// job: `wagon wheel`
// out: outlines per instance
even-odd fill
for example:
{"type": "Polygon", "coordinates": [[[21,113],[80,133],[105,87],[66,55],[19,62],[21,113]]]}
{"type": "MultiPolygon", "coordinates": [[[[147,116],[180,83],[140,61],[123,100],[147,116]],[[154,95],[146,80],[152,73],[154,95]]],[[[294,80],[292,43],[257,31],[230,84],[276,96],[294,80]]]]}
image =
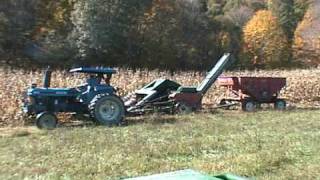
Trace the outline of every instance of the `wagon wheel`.
{"type": "Polygon", "coordinates": [[[178,102],[175,106],[175,112],[178,114],[188,114],[192,113],[192,107],[191,107],[185,103],[181,102],[179,104],[178,102]]]}
{"type": "Polygon", "coordinates": [[[278,99],[274,104],[274,106],[276,110],[280,110],[281,111],[286,109],[286,101],[281,99],[278,99]]]}
{"type": "Polygon", "coordinates": [[[58,120],[56,116],[52,113],[46,112],[45,112],[38,114],[36,117],[36,124],[39,129],[44,129],[51,130],[56,128],[58,120]]]}
{"type": "Polygon", "coordinates": [[[244,100],[246,101],[242,102],[242,110],[248,112],[252,112],[256,111],[257,107],[257,105],[255,101],[249,100],[244,100]]]}

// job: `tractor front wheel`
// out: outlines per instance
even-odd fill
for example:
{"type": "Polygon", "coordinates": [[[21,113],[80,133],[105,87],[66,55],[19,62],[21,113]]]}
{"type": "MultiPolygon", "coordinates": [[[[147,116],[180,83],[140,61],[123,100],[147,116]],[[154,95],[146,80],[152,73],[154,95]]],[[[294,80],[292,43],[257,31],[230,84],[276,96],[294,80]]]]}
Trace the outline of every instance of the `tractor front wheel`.
{"type": "Polygon", "coordinates": [[[57,117],[52,113],[46,112],[45,112],[38,114],[36,117],[36,124],[39,129],[44,129],[51,130],[56,128],[58,121],[57,117]]]}
{"type": "Polygon", "coordinates": [[[123,101],[118,97],[113,95],[97,95],[91,102],[89,106],[90,111],[91,115],[99,124],[108,126],[113,125],[117,125],[121,124],[125,114],[125,109],[123,101]]]}

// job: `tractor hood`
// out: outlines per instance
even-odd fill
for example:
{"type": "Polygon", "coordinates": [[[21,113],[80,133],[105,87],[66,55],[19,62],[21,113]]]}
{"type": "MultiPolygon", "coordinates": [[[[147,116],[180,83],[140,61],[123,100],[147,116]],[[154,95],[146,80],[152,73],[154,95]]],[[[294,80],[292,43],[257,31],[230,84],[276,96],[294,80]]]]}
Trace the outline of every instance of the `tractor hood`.
{"type": "Polygon", "coordinates": [[[80,73],[97,74],[115,74],[117,71],[115,69],[109,68],[103,68],[99,67],[101,68],[87,67],[82,67],[78,68],[75,68],[70,70],[71,73],[80,73]]]}
{"type": "Polygon", "coordinates": [[[32,88],[27,90],[27,95],[30,96],[75,96],[77,93],[78,92],[74,89],[66,88],[32,88]]]}

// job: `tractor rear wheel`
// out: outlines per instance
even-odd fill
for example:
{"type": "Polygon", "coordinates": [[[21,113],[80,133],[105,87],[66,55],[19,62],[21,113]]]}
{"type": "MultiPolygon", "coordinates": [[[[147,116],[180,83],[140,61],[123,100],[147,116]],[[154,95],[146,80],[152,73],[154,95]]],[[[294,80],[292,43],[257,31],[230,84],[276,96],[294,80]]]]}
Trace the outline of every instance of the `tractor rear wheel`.
{"type": "Polygon", "coordinates": [[[38,114],[36,117],[36,124],[39,129],[44,129],[51,130],[56,128],[58,120],[56,116],[52,113],[46,112],[45,112],[38,114]]]}
{"type": "Polygon", "coordinates": [[[125,115],[125,109],[123,101],[118,97],[113,95],[101,94],[102,95],[97,95],[91,102],[89,106],[90,113],[91,115],[99,124],[108,126],[121,124],[122,121],[125,115]]]}

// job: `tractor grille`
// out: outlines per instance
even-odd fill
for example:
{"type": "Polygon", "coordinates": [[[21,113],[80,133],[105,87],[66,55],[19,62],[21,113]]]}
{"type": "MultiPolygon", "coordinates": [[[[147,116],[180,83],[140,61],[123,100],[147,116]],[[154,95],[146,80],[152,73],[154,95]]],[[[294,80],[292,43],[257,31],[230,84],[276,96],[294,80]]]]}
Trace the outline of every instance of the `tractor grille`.
{"type": "Polygon", "coordinates": [[[24,103],[28,103],[28,96],[26,91],[25,90],[22,94],[21,99],[22,102],[24,103]]]}
{"type": "Polygon", "coordinates": [[[22,101],[24,104],[25,105],[31,105],[35,103],[35,101],[34,97],[28,96],[27,92],[23,92],[22,95],[22,101]]]}

